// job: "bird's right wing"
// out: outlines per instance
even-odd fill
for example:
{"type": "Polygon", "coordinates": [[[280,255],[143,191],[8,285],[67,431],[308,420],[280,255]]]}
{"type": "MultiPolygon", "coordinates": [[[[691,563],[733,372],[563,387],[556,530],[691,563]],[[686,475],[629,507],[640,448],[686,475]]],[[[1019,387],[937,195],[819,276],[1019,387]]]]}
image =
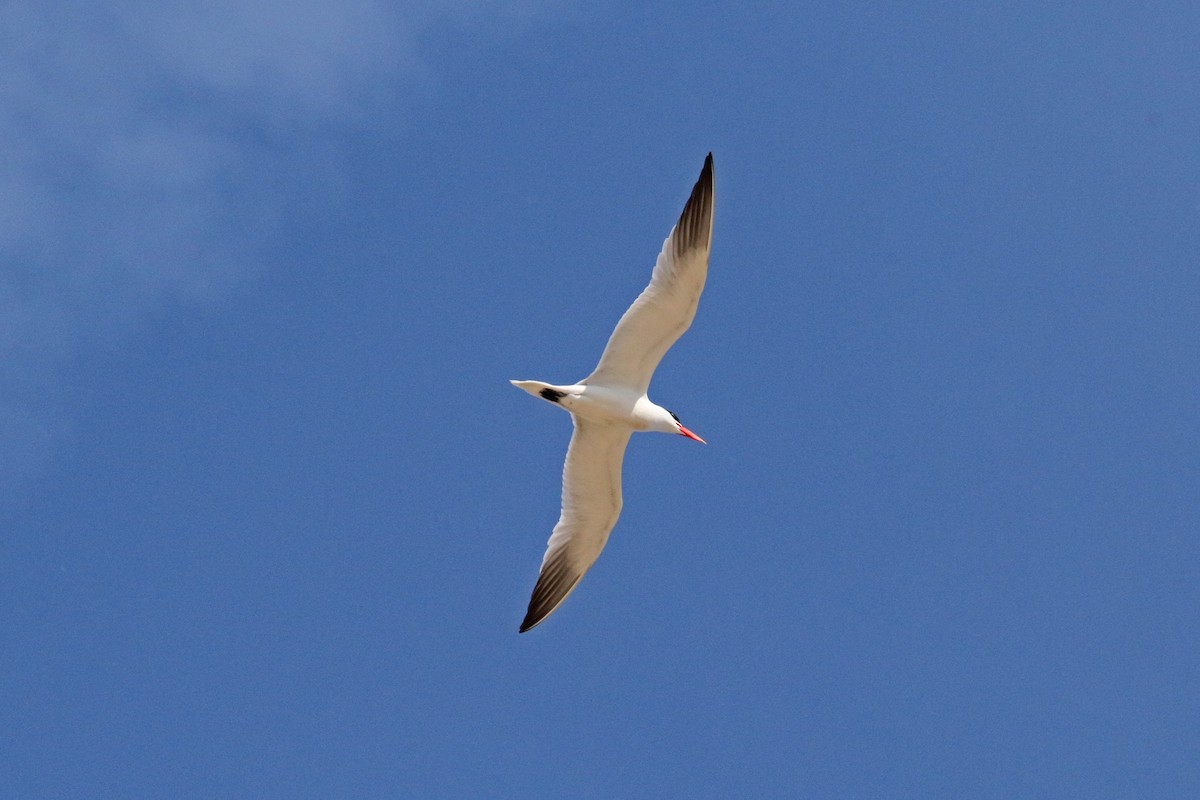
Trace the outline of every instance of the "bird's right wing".
{"type": "Polygon", "coordinates": [[[712,156],[709,152],[702,170],[677,223],[664,243],[653,270],[650,283],[623,315],[613,332],[594,372],[582,382],[629,388],[641,394],[645,393],[655,370],[666,352],[691,324],[706,280],[713,221],[714,189],[712,156]]]}
{"type": "Polygon", "coordinates": [[[549,540],[538,579],[520,630],[525,632],[539,623],[558,607],[600,555],[619,516],[622,507],[621,474],[624,453],[632,431],[630,427],[586,420],[572,414],[575,426],[564,465],[561,514],[549,540]]]}

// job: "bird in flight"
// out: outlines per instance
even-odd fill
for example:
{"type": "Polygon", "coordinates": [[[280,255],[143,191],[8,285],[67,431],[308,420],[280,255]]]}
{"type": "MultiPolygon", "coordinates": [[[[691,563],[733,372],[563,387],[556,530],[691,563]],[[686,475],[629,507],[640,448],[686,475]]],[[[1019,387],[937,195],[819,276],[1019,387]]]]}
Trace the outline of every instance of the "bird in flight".
{"type": "Polygon", "coordinates": [[[626,446],[633,431],[654,431],[679,435],[704,443],[700,437],[683,426],[675,414],[649,400],[647,391],[652,375],[665,353],[691,325],[706,278],[712,235],[714,198],[713,163],[710,152],[681,214],[664,243],[647,286],[620,319],[591,375],[572,385],[557,385],[536,381],[510,381],[519,388],[569,411],[575,426],[564,464],[561,515],[548,541],[540,571],[520,632],[525,632],[540,623],[561,604],[600,555],[622,509],[621,469],[626,446]]]}

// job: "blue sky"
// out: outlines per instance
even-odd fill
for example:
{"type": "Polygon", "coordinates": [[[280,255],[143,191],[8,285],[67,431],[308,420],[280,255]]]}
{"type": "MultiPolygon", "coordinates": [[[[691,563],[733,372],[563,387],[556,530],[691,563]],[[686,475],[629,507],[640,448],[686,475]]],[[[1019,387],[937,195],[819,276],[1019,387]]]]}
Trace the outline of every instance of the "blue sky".
{"type": "Polygon", "coordinates": [[[309,2],[293,3],[8,3],[2,12],[0,144],[0,623],[0,795],[7,797],[703,797],[1192,798],[1200,794],[1200,367],[1200,11],[1191,3],[834,4],[451,2],[309,2]],[[557,509],[568,419],[508,385],[510,377],[569,382],[589,373],[614,323],[642,286],[708,150],[716,166],[716,221],[709,281],[695,325],[665,359],[650,393],[710,443],[639,435],[625,458],[625,511],[602,558],[563,607],[532,633],[516,634],[557,509]]]}

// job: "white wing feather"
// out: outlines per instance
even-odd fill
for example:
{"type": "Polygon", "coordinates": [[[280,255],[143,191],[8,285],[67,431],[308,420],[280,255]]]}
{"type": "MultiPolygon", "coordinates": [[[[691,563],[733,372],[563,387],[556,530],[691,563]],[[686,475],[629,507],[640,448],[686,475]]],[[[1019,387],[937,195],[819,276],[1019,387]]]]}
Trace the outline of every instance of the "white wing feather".
{"type": "Polygon", "coordinates": [[[561,515],[549,539],[539,576],[521,630],[525,631],[539,623],[563,601],[599,556],[620,513],[622,505],[621,474],[624,453],[633,429],[626,426],[586,420],[572,414],[575,428],[568,448],[563,474],[561,515]]]}
{"type": "Polygon", "coordinates": [[[614,330],[595,370],[582,382],[628,388],[644,395],[655,370],[666,352],[691,325],[706,279],[712,232],[714,199],[712,157],[709,153],[701,174],[677,223],[665,241],[656,262],[649,284],[624,314],[614,330]]]}

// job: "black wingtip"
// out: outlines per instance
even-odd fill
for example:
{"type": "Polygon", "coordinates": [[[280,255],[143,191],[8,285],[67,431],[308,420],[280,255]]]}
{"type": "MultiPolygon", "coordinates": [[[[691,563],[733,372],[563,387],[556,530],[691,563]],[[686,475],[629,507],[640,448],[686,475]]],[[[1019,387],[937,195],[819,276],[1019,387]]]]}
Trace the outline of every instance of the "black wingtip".
{"type": "Polygon", "coordinates": [[[553,609],[535,608],[534,603],[531,602],[526,614],[519,628],[519,633],[524,633],[535,627],[547,618],[553,609]]]}
{"type": "Polygon", "coordinates": [[[576,586],[582,575],[571,567],[568,559],[561,552],[541,570],[519,632],[523,633],[541,623],[557,608],[576,586]]]}
{"type": "Polygon", "coordinates": [[[535,609],[533,602],[531,602],[523,619],[519,629],[519,633],[524,633],[536,626],[548,616],[548,613],[539,613],[540,609],[535,609]]]}
{"type": "Polygon", "coordinates": [[[713,210],[714,183],[712,153],[708,152],[704,165],[677,223],[675,231],[675,255],[680,256],[696,247],[710,247],[711,226],[713,210]]]}
{"type": "Polygon", "coordinates": [[[697,190],[706,185],[708,190],[711,193],[713,181],[713,156],[710,151],[706,157],[699,177],[691,195],[696,196],[697,190]]]}

